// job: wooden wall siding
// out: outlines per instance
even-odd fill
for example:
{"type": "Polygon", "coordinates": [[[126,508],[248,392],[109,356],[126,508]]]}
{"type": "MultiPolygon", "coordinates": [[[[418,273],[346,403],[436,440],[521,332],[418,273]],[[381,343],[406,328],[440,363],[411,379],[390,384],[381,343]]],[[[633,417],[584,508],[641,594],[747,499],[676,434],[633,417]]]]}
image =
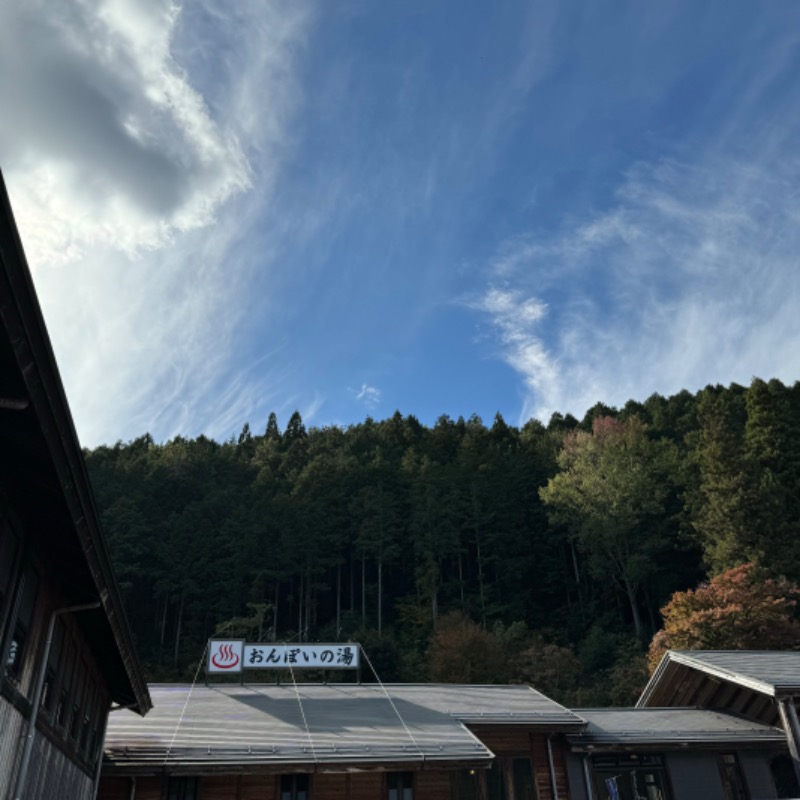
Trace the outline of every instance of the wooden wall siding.
{"type": "MultiPolygon", "coordinates": [[[[534,734],[531,738],[531,756],[533,768],[534,782],[539,800],[555,800],[553,794],[546,735],[534,734]]],[[[560,739],[554,737],[551,742],[558,800],[569,800],[569,789],[567,777],[566,762],[564,755],[563,746],[560,739]]]]}
{"type": "Polygon", "coordinates": [[[276,800],[277,796],[277,784],[278,778],[274,775],[246,775],[242,777],[241,790],[241,800],[276,800]]]}
{"type": "Polygon", "coordinates": [[[10,704],[4,698],[0,697],[0,798],[5,798],[11,791],[10,786],[15,774],[15,769],[18,745],[21,740],[25,721],[21,714],[10,704]]]}
{"type": "Polygon", "coordinates": [[[131,782],[129,778],[101,778],[97,796],[97,800],[129,800],[131,782]]]}
{"type": "Polygon", "coordinates": [[[72,800],[92,800],[94,796],[94,779],[80,768],[59,749],[43,736],[38,735],[34,743],[25,792],[25,800],[61,800],[66,797],[72,800]]]}
{"type": "Polygon", "coordinates": [[[161,777],[154,777],[152,778],[137,778],[136,794],[135,796],[136,800],[161,800],[166,796],[165,785],[161,777]]]}
{"type": "Polygon", "coordinates": [[[451,774],[446,771],[423,771],[415,773],[415,791],[414,796],[415,800],[448,800],[451,796],[451,774]]]}
{"type": "Polygon", "coordinates": [[[312,778],[312,786],[311,795],[314,800],[345,800],[348,796],[348,777],[346,774],[324,773],[317,773],[312,778]]]}
{"type": "Polygon", "coordinates": [[[503,727],[481,726],[470,727],[470,731],[492,751],[496,756],[509,755],[528,755],[530,748],[530,730],[524,727],[508,726],[503,727]]]}
{"type": "Polygon", "coordinates": [[[384,778],[383,774],[379,772],[373,773],[354,773],[350,775],[350,793],[349,800],[379,800],[383,797],[384,783],[384,778]]]}
{"type": "Polygon", "coordinates": [[[240,792],[240,777],[234,776],[206,776],[199,779],[199,800],[239,800],[240,792]]]}
{"type": "MultiPolygon", "coordinates": [[[[129,800],[132,786],[131,777],[116,777],[112,778],[101,778],[97,800],[129,800]]],[[[136,777],[136,791],[135,796],[136,800],[161,800],[165,794],[164,783],[161,777],[136,777]]]]}

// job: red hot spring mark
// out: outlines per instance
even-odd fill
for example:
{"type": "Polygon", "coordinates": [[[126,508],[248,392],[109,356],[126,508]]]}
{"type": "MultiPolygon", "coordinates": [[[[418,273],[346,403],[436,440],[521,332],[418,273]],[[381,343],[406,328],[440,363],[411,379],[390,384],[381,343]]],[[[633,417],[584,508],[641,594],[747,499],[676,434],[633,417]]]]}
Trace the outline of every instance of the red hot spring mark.
{"type": "Polygon", "coordinates": [[[213,665],[219,669],[231,669],[236,667],[239,662],[239,656],[235,653],[233,645],[228,644],[222,644],[216,654],[212,655],[211,661],[213,665]]]}

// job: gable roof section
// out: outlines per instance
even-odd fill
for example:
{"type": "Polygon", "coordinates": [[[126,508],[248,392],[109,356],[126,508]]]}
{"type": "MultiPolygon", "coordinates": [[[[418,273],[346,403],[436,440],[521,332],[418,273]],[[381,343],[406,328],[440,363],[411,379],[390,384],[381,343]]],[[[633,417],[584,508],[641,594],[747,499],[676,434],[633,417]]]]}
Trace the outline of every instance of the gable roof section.
{"type": "Polygon", "coordinates": [[[567,734],[567,739],[575,750],[656,746],[716,745],[755,746],[785,745],[786,739],[783,730],[723,712],[693,708],[609,708],[605,709],[578,709],[577,713],[588,721],[585,731],[567,734]]]}
{"type": "Polygon", "coordinates": [[[638,701],[637,707],[657,705],[672,705],[679,690],[675,677],[681,672],[685,673],[687,669],[712,679],[729,683],[769,697],[789,696],[800,693],[800,651],[670,651],[665,654],[638,701]]]}
{"type": "Polygon", "coordinates": [[[111,717],[106,739],[105,773],[143,773],[156,769],[209,772],[282,769],[289,763],[307,769],[374,768],[433,763],[441,767],[487,767],[495,756],[464,723],[510,723],[534,725],[570,724],[574,729],[585,724],[577,716],[525,686],[388,685],[383,688],[374,684],[235,685],[221,684],[214,686],[156,685],[150,687],[155,707],[145,720],[124,711],[111,717]]]}
{"type": "Polygon", "coordinates": [[[151,705],[146,684],[132,641],[89,482],[87,471],[3,180],[0,173],[0,396],[16,402],[0,411],[0,474],[11,488],[28,530],[37,542],[40,555],[59,582],[65,598],[73,604],[100,599],[103,611],[80,614],[78,620],[107,679],[113,700],[145,714],[151,705]]]}

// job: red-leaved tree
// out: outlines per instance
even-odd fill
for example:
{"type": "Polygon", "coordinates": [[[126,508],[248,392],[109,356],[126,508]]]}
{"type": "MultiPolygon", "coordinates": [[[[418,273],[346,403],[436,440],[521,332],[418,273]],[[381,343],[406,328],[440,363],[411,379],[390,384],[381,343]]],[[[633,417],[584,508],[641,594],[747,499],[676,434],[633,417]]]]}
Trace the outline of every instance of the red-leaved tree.
{"type": "Polygon", "coordinates": [[[655,669],[667,649],[753,649],[768,650],[800,648],[800,622],[795,614],[800,592],[800,587],[785,578],[768,578],[752,564],[745,564],[722,573],[695,589],[676,593],[661,610],[665,626],[653,637],[648,654],[648,661],[651,671],[655,669]]]}

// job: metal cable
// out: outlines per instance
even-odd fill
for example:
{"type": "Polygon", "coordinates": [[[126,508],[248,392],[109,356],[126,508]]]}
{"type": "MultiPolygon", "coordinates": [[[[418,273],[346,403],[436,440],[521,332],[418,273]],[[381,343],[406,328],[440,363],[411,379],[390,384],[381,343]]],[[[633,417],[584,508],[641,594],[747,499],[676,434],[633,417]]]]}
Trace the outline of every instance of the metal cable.
{"type": "Polygon", "coordinates": [[[193,681],[191,685],[183,708],[174,732],[170,745],[167,749],[163,763],[166,764],[178,733],[179,728],[184,718],[191,696],[193,690],[198,678],[200,670],[205,663],[206,656],[210,641],[208,639],[197,668],[193,681]]]}
{"type": "Polygon", "coordinates": [[[359,646],[360,651],[366,660],[368,665],[376,679],[379,685],[412,742],[419,752],[420,755],[424,761],[424,753],[414,737],[385,687],[364,649],[359,646]]]}
{"type": "Polygon", "coordinates": [[[296,696],[309,742],[310,749],[315,763],[317,762],[317,758],[312,737],[303,706],[291,662],[288,663],[296,696]]]}

